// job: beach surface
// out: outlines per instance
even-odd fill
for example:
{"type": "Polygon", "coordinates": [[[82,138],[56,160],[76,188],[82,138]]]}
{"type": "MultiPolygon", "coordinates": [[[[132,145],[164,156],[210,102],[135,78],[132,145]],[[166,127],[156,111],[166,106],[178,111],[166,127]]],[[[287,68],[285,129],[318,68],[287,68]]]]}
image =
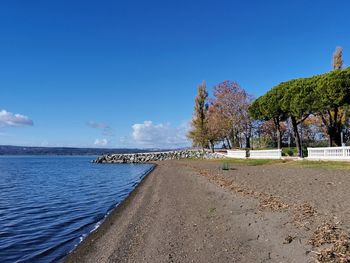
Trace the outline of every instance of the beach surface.
{"type": "Polygon", "coordinates": [[[222,161],[200,161],[183,160],[159,162],[155,170],[149,174],[122,204],[110,214],[102,225],[88,237],[66,258],[66,262],[317,262],[326,262],[327,257],[339,258],[347,256],[348,248],[341,247],[341,255],[337,254],[336,242],[340,242],[349,229],[350,223],[350,205],[349,201],[350,177],[349,170],[337,170],[318,168],[306,168],[286,163],[271,163],[260,165],[238,164],[229,164],[229,170],[222,170],[222,161]]]}

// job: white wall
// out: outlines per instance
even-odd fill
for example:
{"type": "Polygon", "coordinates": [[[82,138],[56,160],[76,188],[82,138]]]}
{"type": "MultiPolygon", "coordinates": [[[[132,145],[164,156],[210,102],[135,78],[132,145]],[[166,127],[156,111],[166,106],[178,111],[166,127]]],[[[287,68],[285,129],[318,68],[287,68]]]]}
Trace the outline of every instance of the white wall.
{"type": "Polygon", "coordinates": [[[250,153],[249,158],[252,159],[281,159],[282,157],[282,151],[281,149],[277,149],[275,150],[250,150],[250,153]]]}
{"type": "Polygon", "coordinates": [[[247,154],[245,150],[227,150],[227,155],[225,156],[232,158],[246,158],[247,156],[247,154]]]}

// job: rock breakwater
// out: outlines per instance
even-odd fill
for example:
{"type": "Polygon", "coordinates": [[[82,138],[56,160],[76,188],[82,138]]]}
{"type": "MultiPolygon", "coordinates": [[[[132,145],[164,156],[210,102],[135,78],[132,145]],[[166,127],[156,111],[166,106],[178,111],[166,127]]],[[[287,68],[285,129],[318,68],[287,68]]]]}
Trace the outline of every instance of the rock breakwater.
{"type": "Polygon", "coordinates": [[[198,159],[202,158],[207,159],[215,159],[222,158],[226,157],[222,154],[217,153],[205,152],[198,150],[177,150],[179,151],[157,152],[142,153],[128,154],[112,154],[102,155],[92,162],[97,163],[145,163],[150,162],[167,160],[184,159],[198,159]]]}

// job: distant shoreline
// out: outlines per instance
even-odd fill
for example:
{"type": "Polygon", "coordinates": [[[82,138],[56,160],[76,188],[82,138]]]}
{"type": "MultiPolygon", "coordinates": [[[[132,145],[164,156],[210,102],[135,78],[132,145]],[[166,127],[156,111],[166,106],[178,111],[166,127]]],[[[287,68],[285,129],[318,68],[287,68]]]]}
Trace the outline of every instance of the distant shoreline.
{"type": "Polygon", "coordinates": [[[124,148],[88,148],[66,147],[45,147],[29,146],[31,147],[23,146],[0,145],[0,156],[5,155],[52,155],[56,156],[65,155],[71,155],[90,156],[108,154],[139,153],[143,153],[150,152],[159,151],[159,149],[152,149],[124,148]]]}

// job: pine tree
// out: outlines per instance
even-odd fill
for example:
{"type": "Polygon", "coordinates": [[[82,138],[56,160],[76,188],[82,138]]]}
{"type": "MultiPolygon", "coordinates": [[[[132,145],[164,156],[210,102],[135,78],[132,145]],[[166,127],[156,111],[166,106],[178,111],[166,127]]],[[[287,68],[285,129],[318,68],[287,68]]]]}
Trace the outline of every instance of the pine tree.
{"type": "Polygon", "coordinates": [[[194,113],[191,124],[191,129],[188,134],[188,138],[192,140],[194,146],[198,146],[204,148],[208,147],[208,140],[207,117],[208,106],[207,102],[208,94],[206,90],[206,85],[204,81],[198,87],[198,93],[195,99],[195,104],[194,113]]]}
{"type": "MultiPolygon", "coordinates": [[[[333,110],[335,111],[330,111],[330,112],[326,118],[331,120],[333,120],[328,122],[329,144],[330,147],[334,143],[338,146],[342,145],[341,144],[341,134],[344,127],[343,128],[342,118],[343,120],[347,114],[348,116],[347,112],[348,108],[344,106],[342,107],[338,107],[333,110]]],[[[337,46],[333,54],[333,69],[336,70],[341,70],[343,67],[343,51],[342,47],[337,46]]]]}

